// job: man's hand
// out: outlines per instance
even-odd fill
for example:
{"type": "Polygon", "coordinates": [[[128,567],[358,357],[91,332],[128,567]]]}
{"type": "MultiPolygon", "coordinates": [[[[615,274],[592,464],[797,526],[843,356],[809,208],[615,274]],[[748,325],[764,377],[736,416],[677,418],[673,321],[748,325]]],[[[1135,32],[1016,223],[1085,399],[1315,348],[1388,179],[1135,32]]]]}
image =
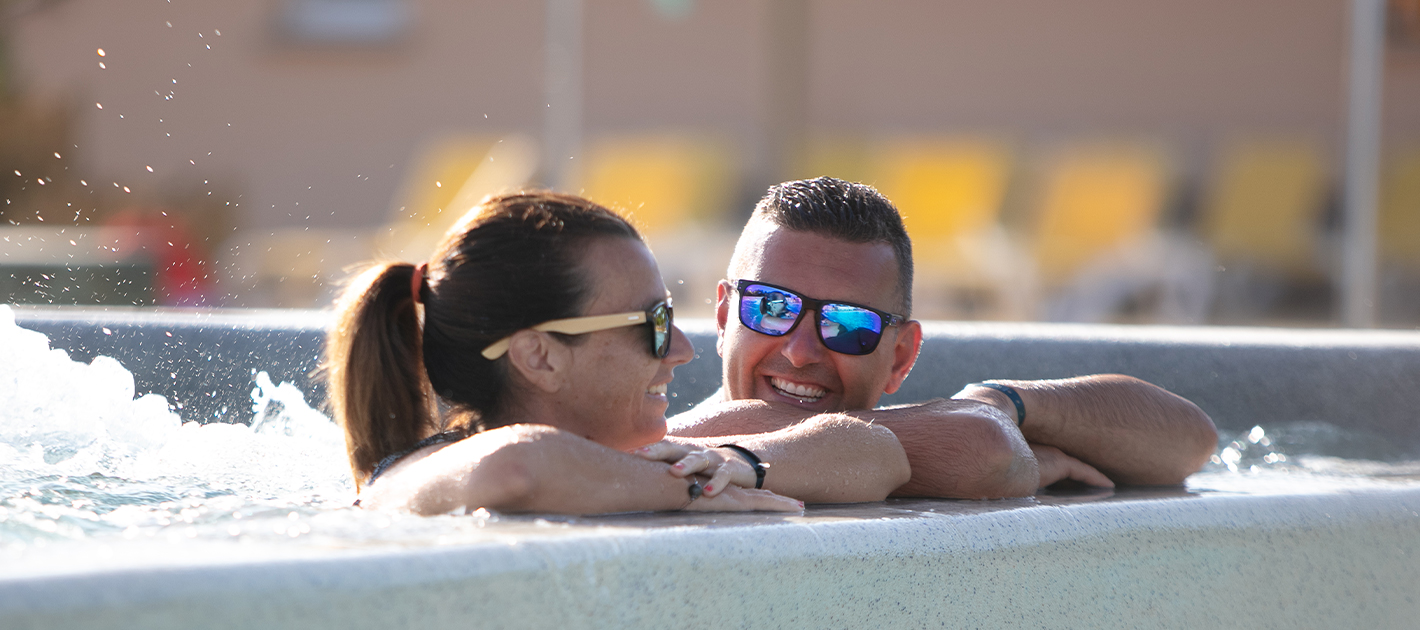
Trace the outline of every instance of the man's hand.
{"type": "Polygon", "coordinates": [[[1060,481],[1068,479],[1099,487],[1112,488],[1116,485],[1107,477],[1091,466],[1066,454],[1059,449],[1051,446],[1030,444],[1039,466],[1040,476],[1039,487],[1044,488],[1060,481]]]}

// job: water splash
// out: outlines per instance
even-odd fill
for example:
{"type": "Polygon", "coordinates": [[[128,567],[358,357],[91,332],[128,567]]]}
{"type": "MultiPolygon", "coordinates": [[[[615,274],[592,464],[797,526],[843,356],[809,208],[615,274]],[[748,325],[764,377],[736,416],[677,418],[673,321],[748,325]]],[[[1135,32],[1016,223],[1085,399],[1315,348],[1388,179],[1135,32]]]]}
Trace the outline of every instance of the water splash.
{"type": "MultiPolygon", "coordinates": [[[[170,536],[204,524],[226,531],[232,520],[272,517],[282,521],[281,536],[307,534],[311,528],[288,524],[293,513],[300,518],[350,504],[353,498],[341,433],[330,419],[308,405],[302,392],[290,382],[275,384],[265,372],[254,374],[252,425],[184,422],[161,395],[136,396],[133,375],[112,358],[100,356],[88,364],[72,361],[64,350],[50,348],[45,335],[16,326],[12,309],[0,304],[0,551],[14,551],[58,541],[117,535],[127,538],[170,536]]],[[[278,528],[262,525],[264,533],[278,528]]]]}

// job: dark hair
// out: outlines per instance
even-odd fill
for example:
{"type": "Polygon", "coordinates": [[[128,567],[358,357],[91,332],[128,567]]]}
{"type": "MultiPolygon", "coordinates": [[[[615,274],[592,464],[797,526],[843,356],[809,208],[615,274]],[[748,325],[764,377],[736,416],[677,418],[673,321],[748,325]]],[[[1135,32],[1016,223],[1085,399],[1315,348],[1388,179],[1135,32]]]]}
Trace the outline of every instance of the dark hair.
{"type": "Polygon", "coordinates": [[[902,298],[902,315],[911,316],[913,265],[911,242],[898,211],[890,201],[871,186],[830,177],[820,178],[792,181],[772,186],[755,207],[753,218],[762,218],[780,227],[813,233],[853,243],[887,243],[892,247],[898,267],[898,288],[902,298]]]}
{"type": "Polygon", "coordinates": [[[588,297],[589,281],[578,272],[580,257],[588,242],[599,237],[641,238],[634,228],[619,215],[582,197],[548,192],[525,192],[487,198],[450,230],[430,261],[425,280],[418,289],[424,306],[423,327],[419,323],[411,288],[415,266],[408,263],[379,263],[357,276],[336,303],[337,319],[327,338],[325,364],[333,414],[345,431],[349,457],[358,487],[382,458],[410,449],[423,437],[442,430],[482,431],[492,427],[505,403],[506,377],[503,360],[486,360],[480,352],[489,345],[517,331],[550,320],[578,316],[588,297]],[[440,418],[431,391],[454,409],[447,418],[440,418]]]}

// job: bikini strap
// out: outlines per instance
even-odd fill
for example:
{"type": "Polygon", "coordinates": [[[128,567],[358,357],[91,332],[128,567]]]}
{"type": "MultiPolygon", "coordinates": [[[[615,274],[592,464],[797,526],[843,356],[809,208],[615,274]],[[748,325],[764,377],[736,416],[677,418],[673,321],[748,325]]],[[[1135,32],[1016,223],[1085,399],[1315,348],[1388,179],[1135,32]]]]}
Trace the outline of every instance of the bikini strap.
{"type": "Polygon", "coordinates": [[[411,453],[429,446],[459,441],[468,435],[462,431],[445,431],[420,440],[411,448],[388,456],[382,459],[375,467],[364,485],[369,486],[389,468],[403,458],[411,453]]]}

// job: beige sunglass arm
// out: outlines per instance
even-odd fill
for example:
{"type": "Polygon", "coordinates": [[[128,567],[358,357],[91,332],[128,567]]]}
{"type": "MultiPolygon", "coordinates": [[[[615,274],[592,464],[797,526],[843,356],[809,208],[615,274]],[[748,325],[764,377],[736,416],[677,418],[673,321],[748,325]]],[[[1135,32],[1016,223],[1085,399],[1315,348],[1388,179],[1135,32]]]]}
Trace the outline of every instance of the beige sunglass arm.
{"type": "MultiPolygon", "coordinates": [[[[582,334],[643,323],[647,321],[645,312],[627,312],[607,315],[580,317],[549,321],[530,328],[534,330],[544,332],[556,332],[566,334],[582,334]]],[[[507,352],[511,339],[511,335],[491,344],[480,353],[488,360],[494,360],[507,352]]]]}

